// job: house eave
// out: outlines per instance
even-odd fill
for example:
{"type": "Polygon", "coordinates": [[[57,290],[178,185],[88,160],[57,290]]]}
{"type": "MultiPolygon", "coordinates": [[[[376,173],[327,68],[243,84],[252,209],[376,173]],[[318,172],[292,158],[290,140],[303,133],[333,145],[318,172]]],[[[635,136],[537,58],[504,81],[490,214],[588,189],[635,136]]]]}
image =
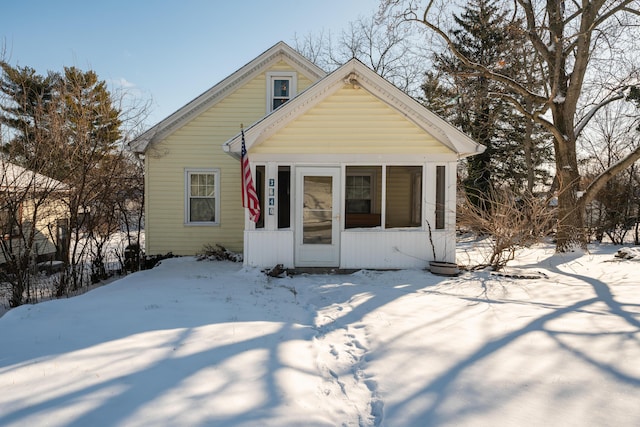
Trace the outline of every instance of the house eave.
{"type": "Polygon", "coordinates": [[[130,142],[129,146],[134,153],[143,154],[156,142],[165,138],[204,111],[219,102],[239,87],[256,76],[275,63],[284,60],[288,62],[301,73],[313,81],[319,80],[327,73],[283,42],[279,42],[226,78],[188,103],[184,106],[130,142]]]}
{"type": "MultiPolygon", "coordinates": [[[[397,88],[356,59],[352,60],[313,85],[305,91],[267,116],[251,125],[245,132],[247,150],[253,145],[261,143],[283,126],[294,120],[320,101],[345,85],[351,85],[355,88],[363,88],[386,103],[433,137],[461,158],[468,157],[483,152],[485,147],[477,143],[460,131],[426,108],[416,100],[397,88]]],[[[240,132],[222,145],[225,152],[235,157],[239,157],[241,146],[240,132]]]]}

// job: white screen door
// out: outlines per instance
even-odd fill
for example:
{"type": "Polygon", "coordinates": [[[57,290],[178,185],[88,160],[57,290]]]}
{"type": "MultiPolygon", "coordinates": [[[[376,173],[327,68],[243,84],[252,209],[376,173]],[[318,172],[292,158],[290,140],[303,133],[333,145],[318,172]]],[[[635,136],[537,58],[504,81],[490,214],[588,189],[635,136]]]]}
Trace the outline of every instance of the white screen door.
{"type": "Polygon", "coordinates": [[[296,207],[295,266],[335,267],[339,265],[340,189],[340,169],[328,167],[301,167],[296,169],[296,207]]]}

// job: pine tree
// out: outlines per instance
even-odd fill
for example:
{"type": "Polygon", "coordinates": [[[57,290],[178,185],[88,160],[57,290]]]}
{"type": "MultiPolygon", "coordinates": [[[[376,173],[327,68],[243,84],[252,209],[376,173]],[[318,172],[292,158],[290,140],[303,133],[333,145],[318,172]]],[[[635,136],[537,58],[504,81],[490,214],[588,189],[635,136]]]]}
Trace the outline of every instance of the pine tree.
{"type": "MultiPolygon", "coordinates": [[[[113,218],[118,200],[114,200],[119,193],[114,186],[121,181],[123,154],[117,145],[121,138],[121,111],[116,107],[104,81],[100,81],[94,71],[85,72],[73,67],[66,67],[63,74],[50,73],[45,77],[37,74],[32,68],[15,68],[2,62],[3,75],[0,81],[1,108],[0,121],[8,129],[9,141],[3,148],[7,160],[66,184],[65,199],[68,208],[69,228],[72,235],[108,234],[113,229],[113,218]],[[108,212],[111,216],[99,215],[108,212]]],[[[59,295],[66,294],[69,289],[76,289],[82,282],[82,265],[87,254],[82,252],[86,250],[77,239],[64,239],[64,247],[59,248],[68,264],[67,276],[63,276],[57,290],[59,295]]]]}
{"type": "Polygon", "coordinates": [[[99,81],[95,72],[91,71],[84,72],[74,67],[65,67],[63,81],[59,91],[59,95],[62,102],[62,114],[67,144],[63,147],[67,152],[65,162],[57,173],[59,177],[78,181],[78,174],[86,174],[99,165],[103,160],[108,162],[108,156],[114,151],[121,136],[121,127],[120,111],[112,105],[112,99],[104,81],[99,81]]]}
{"type": "Polygon", "coordinates": [[[4,96],[5,102],[0,103],[0,123],[10,130],[9,140],[2,148],[4,154],[9,156],[13,162],[36,172],[45,172],[45,165],[50,149],[46,146],[54,132],[52,128],[54,125],[52,116],[55,110],[55,97],[56,88],[60,83],[61,76],[56,73],[50,73],[46,76],[39,75],[32,67],[13,67],[5,62],[0,62],[0,67],[3,72],[0,81],[0,91],[4,96]]]}
{"type": "MultiPolygon", "coordinates": [[[[482,76],[468,77],[469,71],[463,64],[451,55],[437,55],[437,65],[441,70],[452,75],[458,94],[456,99],[457,109],[457,116],[454,123],[478,142],[486,147],[484,152],[469,159],[467,163],[467,175],[463,182],[467,195],[476,206],[481,206],[488,197],[492,187],[492,172],[491,161],[497,148],[496,139],[497,122],[503,110],[502,102],[489,98],[488,93],[492,88],[489,82],[482,76]]],[[[459,27],[452,31],[452,37],[457,48],[461,50],[474,61],[490,67],[502,60],[501,54],[505,49],[507,41],[502,22],[503,18],[489,0],[473,0],[467,4],[461,14],[454,16],[455,24],[459,27]]]]}
{"type": "Polygon", "coordinates": [[[628,96],[629,84],[637,83],[638,56],[632,47],[639,35],[640,3],[636,0],[586,0],[573,2],[554,0],[518,0],[501,3],[514,19],[522,16],[521,32],[539,64],[542,90],[531,90],[527,81],[512,77],[495,68],[475,62],[456,47],[455,41],[443,26],[444,9],[437,6],[440,2],[427,2],[424,7],[412,0],[382,0],[382,11],[418,24],[427,29],[446,45],[447,51],[463,63],[472,76],[482,76],[502,89],[491,93],[493,97],[510,103],[518,112],[539,124],[553,137],[554,177],[554,192],[557,198],[556,251],[561,252],[571,251],[576,247],[586,248],[585,217],[586,207],[606,185],[612,179],[640,159],[640,146],[636,146],[617,162],[600,174],[586,186],[578,160],[578,142],[598,112],[608,105],[618,102],[628,96]],[[598,66],[604,63],[613,65],[606,71],[598,66]],[[602,89],[595,92],[588,90],[593,84],[602,89]]]}
{"type": "MultiPolygon", "coordinates": [[[[476,206],[480,206],[488,197],[496,185],[507,185],[517,193],[521,193],[525,188],[531,192],[536,182],[547,178],[538,167],[551,156],[549,150],[541,149],[540,141],[547,137],[529,120],[516,113],[505,101],[491,94],[499,90],[496,84],[465,65],[453,55],[444,53],[435,56],[435,67],[438,73],[428,73],[423,89],[426,104],[487,148],[483,153],[467,159],[466,178],[462,181],[467,195],[476,206]],[[442,75],[449,77],[444,85],[435,82],[435,75],[442,81],[442,75]]],[[[530,66],[527,62],[527,52],[523,51],[522,35],[515,23],[507,20],[506,13],[500,11],[494,0],[471,0],[464,8],[461,14],[453,17],[457,26],[451,33],[451,38],[456,48],[472,61],[487,68],[500,70],[504,75],[513,75],[531,72],[530,66]]],[[[535,76],[530,76],[532,87],[536,84],[535,76]]]]}

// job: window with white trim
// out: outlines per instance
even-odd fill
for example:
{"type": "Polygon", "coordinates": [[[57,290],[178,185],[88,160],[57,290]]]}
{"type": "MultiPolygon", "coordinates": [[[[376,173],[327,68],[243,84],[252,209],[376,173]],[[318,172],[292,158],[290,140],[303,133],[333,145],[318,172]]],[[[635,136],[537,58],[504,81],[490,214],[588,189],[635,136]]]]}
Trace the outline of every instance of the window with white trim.
{"type": "Polygon", "coordinates": [[[422,215],[422,174],[423,170],[422,166],[386,166],[386,211],[385,222],[386,228],[413,227],[419,227],[422,215]]]}
{"type": "Polygon", "coordinates": [[[269,72],[267,75],[267,112],[269,113],[285,103],[296,95],[297,87],[297,82],[296,73],[292,72],[269,72]]]}
{"type": "Polygon", "coordinates": [[[219,223],[219,214],[220,210],[219,195],[219,169],[186,169],[185,174],[185,223],[191,225],[214,225],[219,223]]]}
{"type": "Polygon", "coordinates": [[[436,179],[435,183],[436,189],[436,206],[435,215],[436,229],[445,229],[446,226],[445,221],[445,214],[446,192],[446,167],[443,165],[437,165],[436,168],[436,179]]]}
{"type": "Polygon", "coordinates": [[[381,214],[380,210],[381,202],[381,188],[382,166],[346,166],[345,193],[345,228],[377,227],[381,225],[381,214]]]}

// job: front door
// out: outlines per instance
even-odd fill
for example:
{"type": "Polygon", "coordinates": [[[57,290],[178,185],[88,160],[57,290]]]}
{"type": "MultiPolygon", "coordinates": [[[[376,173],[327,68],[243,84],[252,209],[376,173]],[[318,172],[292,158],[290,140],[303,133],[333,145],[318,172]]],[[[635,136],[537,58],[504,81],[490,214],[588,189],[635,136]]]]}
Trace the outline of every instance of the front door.
{"type": "Polygon", "coordinates": [[[298,167],[296,171],[296,202],[295,265],[302,267],[339,267],[340,191],[340,169],[333,167],[298,167]]]}

